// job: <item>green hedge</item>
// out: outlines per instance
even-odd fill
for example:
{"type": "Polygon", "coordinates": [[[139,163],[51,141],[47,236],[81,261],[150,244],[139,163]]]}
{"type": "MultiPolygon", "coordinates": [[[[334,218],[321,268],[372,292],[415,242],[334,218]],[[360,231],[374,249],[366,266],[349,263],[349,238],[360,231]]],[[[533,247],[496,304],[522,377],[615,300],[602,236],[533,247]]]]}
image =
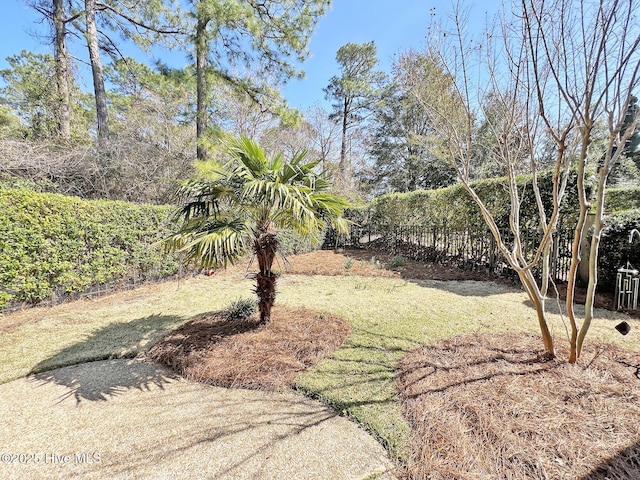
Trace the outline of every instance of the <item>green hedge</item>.
{"type": "Polygon", "coordinates": [[[640,269],[640,237],[635,234],[630,240],[630,233],[635,229],[640,233],[640,208],[613,214],[606,217],[599,250],[598,269],[598,283],[603,290],[614,290],[617,271],[619,267],[627,267],[627,261],[634,269],[640,269]]]}
{"type": "MultiPolygon", "coordinates": [[[[368,208],[348,210],[347,215],[356,225],[366,226],[370,223],[373,231],[379,231],[380,227],[413,226],[433,226],[454,231],[487,232],[487,228],[474,201],[460,183],[444,189],[383,195],[374,199],[368,208]]],[[[626,266],[628,261],[634,268],[640,269],[640,239],[637,235],[630,244],[629,235],[634,228],[640,231],[640,187],[607,189],[605,202],[606,210],[611,213],[607,215],[599,252],[599,290],[614,290],[617,269],[626,266]]],[[[473,182],[473,187],[492,213],[506,241],[513,239],[508,229],[510,201],[505,177],[473,182]]],[[[521,219],[524,237],[534,235],[538,230],[538,214],[530,176],[522,176],[517,179],[522,194],[521,219]]],[[[563,225],[572,230],[579,211],[576,184],[577,177],[573,175],[568,183],[566,197],[561,207],[563,225]]],[[[548,214],[552,196],[552,177],[550,171],[539,176],[539,186],[548,214]]]]}
{"type": "MultiPolygon", "coordinates": [[[[486,224],[477,205],[460,183],[443,189],[383,195],[372,200],[370,217],[372,224],[394,226],[434,226],[456,231],[487,231],[486,224]]],[[[506,178],[494,178],[473,182],[472,186],[492,214],[508,242],[511,237],[509,226],[510,201],[506,178]]],[[[530,176],[524,175],[517,178],[521,199],[521,225],[524,232],[537,232],[539,224],[537,206],[530,176]]],[[[564,222],[571,223],[578,210],[578,201],[576,185],[577,176],[573,175],[568,182],[565,199],[561,211],[564,222]]],[[[547,214],[551,213],[552,187],[552,172],[545,172],[539,176],[538,183],[543,202],[547,207],[547,214]]],[[[356,216],[362,219],[362,214],[358,212],[356,216]]]]}
{"type": "Polygon", "coordinates": [[[622,187],[620,188],[611,188],[606,190],[605,195],[605,207],[607,212],[618,212],[627,211],[635,209],[640,209],[640,187],[622,187]]]}
{"type": "Polygon", "coordinates": [[[35,304],[51,297],[84,292],[101,285],[164,277],[178,270],[178,262],[150,245],[167,235],[168,219],[172,211],[171,207],[161,207],[103,200],[91,201],[50,193],[40,193],[24,188],[0,188],[0,309],[14,303],[35,304]]]}

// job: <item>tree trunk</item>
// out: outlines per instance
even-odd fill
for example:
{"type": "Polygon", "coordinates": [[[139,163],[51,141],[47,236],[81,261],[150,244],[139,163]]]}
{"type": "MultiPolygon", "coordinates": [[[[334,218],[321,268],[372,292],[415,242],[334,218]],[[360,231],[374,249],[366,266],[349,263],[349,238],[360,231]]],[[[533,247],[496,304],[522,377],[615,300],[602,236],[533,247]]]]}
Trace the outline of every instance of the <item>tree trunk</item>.
{"type": "Polygon", "coordinates": [[[254,243],[254,251],[258,260],[259,270],[256,276],[256,293],[259,299],[260,324],[263,325],[269,323],[271,316],[271,311],[275,302],[276,292],[277,275],[272,270],[273,264],[279,243],[276,234],[264,231],[257,233],[254,243]]]}
{"type": "MultiPolygon", "coordinates": [[[[522,268],[527,263],[514,252],[510,251],[503,242],[500,231],[493,217],[480,198],[467,181],[465,181],[459,176],[465,189],[470,195],[480,209],[480,212],[491,232],[495,240],[499,251],[517,273],[524,288],[536,311],[546,355],[550,358],[555,358],[555,350],[553,338],[549,329],[546,317],[544,299],[533,275],[530,268],[522,268]]],[[[515,232],[519,231],[518,225],[513,223],[517,218],[509,218],[515,232]]],[[[517,209],[512,211],[512,215],[518,215],[517,209]]],[[[555,218],[551,220],[551,225],[555,226],[555,218]]]]}
{"type": "Polygon", "coordinates": [[[206,148],[202,144],[202,140],[206,132],[207,126],[207,81],[206,77],[207,59],[207,49],[206,30],[209,19],[199,17],[197,22],[195,43],[196,49],[196,80],[197,94],[196,119],[197,160],[205,160],[207,156],[206,148]]]}
{"type": "Polygon", "coordinates": [[[64,0],[53,0],[53,22],[55,34],[55,73],[57,90],[59,136],[63,138],[70,138],[71,133],[70,122],[70,99],[69,58],[66,43],[66,29],[64,0]]]}
{"type": "MultiPolygon", "coordinates": [[[[574,233],[574,239],[572,245],[572,253],[567,282],[566,305],[567,314],[571,328],[569,360],[569,363],[576,363],[578,356],[577,342],[578,338],[578,331],[574,306],[575,292],[578,267],[581,261],[581,257],[580,253],[583,235],[589,207],[586,196],[585,177],[585,161],[580,161],[578,165],[577,182],[577,186],[580,209],[578,221],[574,233]]],[[[582,159],[586,159],[587,142],[583,142],[581,154],[582,159]]]]}
{"type": "Polygon", "coordinates": [[[341,148],[339,166],[339,177],[344,186],[348,185],[347,184],[347,157],[346,153],[347,133],[348,124],[349,106],[348,100],[345,96],[342,118],[342,127],[341,148]]]}
{"type": "Polygon", "coordinates": [[[96,9],[95,0],[85,0],[86,28],[86,36],[92,72],[97,116],[97,125],[98,143],[102,145],[109,135],[106,90],[105,90],[103,70],[101,63],[98,41],[98,35],[95,20],[96,9]]]}
{"type": "Polygon", "coordinates": [[[604,164],[599,173],[599,178],[595,200],[596,208],[594,223],[594,232],[591,238],[589,261],[589,274],[585,306],[585,315],[583,323],[577,336],[576,352],[579,359],[581,353],[584,340],[590,327],[594,312],[594,304],[595,294],[598,278],[598,258],[599,248],[603,227],[605,192],[610,162],[611,162],[610,153],[607,153],[604,164]]]}
{"type": "Polygon", "coordinates": [[[530,269],[524,270],[521,269],[516,271],[536,311],[544,347],[546,355],[550,358],[555,358],[555,353],[553,338],[548,327],[544,306],[544,300],[537,285],[536,281],[530,269]]]}

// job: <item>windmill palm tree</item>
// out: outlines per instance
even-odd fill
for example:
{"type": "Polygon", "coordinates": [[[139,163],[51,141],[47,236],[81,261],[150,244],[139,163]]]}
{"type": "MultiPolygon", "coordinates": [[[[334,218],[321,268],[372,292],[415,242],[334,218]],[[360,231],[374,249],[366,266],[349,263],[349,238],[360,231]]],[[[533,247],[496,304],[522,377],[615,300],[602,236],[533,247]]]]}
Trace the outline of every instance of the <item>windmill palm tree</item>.
{"type": "Polygon", "coordinates": [[[314,171],[320,161],[305,163],[305,152],[296,154],[286,163],[281,153],[269,160],[257,143],[245,136],[229,142],[230,162],[216,170],[214,176],[206,180],[198,179],[182,182],[177,194],[181,207],[178,214],[181,224],[177,232],[165,241],[166,250],[182,252],[187,262],[203,268],[225,267],[238,261],[251,249],[256,256],[259,270],[256,276],[256,291],[261,324],[268,323],[275,299],[277,275],[272,268],[279,247],[278,230],[291,229],[316,239],[328,223],[340,231],[347,232],[347,222],[341,215],[348,205],[345,200],[329,192],[330,183],[325,176],[314,171]]]}

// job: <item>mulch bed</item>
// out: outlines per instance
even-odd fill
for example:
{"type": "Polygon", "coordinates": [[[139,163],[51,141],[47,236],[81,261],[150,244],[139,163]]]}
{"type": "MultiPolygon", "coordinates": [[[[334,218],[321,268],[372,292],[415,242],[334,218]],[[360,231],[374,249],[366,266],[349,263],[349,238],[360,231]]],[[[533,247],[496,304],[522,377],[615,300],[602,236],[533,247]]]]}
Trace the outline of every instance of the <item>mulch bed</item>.
{"type": "Polygon", "coordinates": [[[399,364],[397,382],[402,398],[403,410],[412,427],[412,457],[405,473],[406,478],[453,479],[623,479],[640,478],[640,359],[628,352],[609,346],[590,345],[582,354],[582,364],[570,365],[562,360],[545,360],[538,336],[508,334],[500,335],[461,336],[419,348],[406,356],[399,364]]]}
{"type": "Polygon", "coordinates": [[[179,374],[196,381],[224,387],[238,387],[267,390],[281,390],[291,388],[296,374],[315,364],[338,348],[350,332],[350,327],[346,320],[335,315],[301,308],[288,308],[277,306],[272,310],[272,319],[267,325],[259,326],[257,313],[245,319],[229,319],[224,312],[212,313],[193,319],[169,334],[149,350],[149,358],[167,366],[179,374]]]}
{"type": "Polygon", "coordinates": [[[283,270],[290,273],[313,275],[358,275],[389,278],[401,278],[419,280],[490,280],[496,278],[484,272],[467,271],[457,268],[447,267],[433,263],[421,262],[406,258],[402,258],[402,265],[391,268],[390,264],[396,255],[378,250],[366,249],[357,250],[321,250],[297,255],[291,259],[283,270]]]}

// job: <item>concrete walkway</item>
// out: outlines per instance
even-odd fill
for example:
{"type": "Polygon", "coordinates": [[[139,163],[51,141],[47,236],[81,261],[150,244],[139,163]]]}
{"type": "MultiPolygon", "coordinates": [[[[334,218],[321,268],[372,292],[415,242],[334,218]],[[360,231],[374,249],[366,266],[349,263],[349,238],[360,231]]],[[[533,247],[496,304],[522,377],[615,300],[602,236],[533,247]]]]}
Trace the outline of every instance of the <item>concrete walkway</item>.
{"type": "Polygon", "coordinates": [[[108,360],[63,368],[0,385],[0,417],[3,423],[0,438],[0,479],[324,479],[355,479],[374,478],[393,479],[393,465],[380,445],[357,425],[318,402],[290,393],[284,394],[212,387],[178,378],[160,366],[140,360],[108,360]]]}

